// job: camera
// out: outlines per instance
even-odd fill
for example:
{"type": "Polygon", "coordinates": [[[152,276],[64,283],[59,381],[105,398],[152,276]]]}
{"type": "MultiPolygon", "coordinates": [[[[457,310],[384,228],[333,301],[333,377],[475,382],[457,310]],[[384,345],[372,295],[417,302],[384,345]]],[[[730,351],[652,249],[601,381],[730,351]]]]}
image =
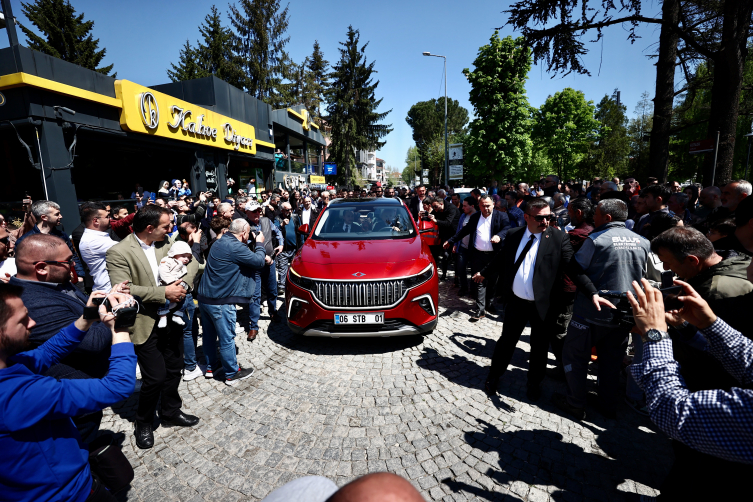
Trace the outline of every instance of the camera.
{"type": "Polygon", "coordinates": [[[122,307],[114,311],[108,299],[104,297],[98,298],[92,298],[92,301],[97,307],[103,304],[108,312],[112,312],[115,316],[115,328],[118,329],[128,328],[132,327],[135,323],[138,312],[141,310],[141,300],[138,296],[133,296],[133,300],[135,301],[135,305],[131,307],[122,307]]]}
{"type": "MultiPolygon", "coordinates": [[[[612,300],[613,305],[617,308],[612,311],[614,318],[621,326],[628,327],[632,327],[635,323],[633,316],[632,307],[625,292],[605,290],[598,291],[599,296],[612,300]]],[[[673,285],[659,288],[663,298],[665,312],[682,308],[684,303],[677,299],[683,290],[681,286],[673,285]]]]}

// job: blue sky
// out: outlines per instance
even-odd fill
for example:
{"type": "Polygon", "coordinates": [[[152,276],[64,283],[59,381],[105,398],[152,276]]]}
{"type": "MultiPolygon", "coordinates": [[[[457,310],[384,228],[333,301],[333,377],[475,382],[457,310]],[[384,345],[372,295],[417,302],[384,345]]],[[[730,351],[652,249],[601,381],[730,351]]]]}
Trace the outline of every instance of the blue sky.
{"type": "MultiPolygon", "coordinates": [[[[448,96],[457,100],[472,113],[468,97],[470,87],[461,72],[463,68],[471,67],[479,47],[487,43],[495,28],[503,25],[507,17],[502,12],[510,2],[475,0],[471,2],[413,0],[372,2],[291,0],[288,52],[296,62],[301,62],[311,52],[314,40],[318,39],[327,60],[334,63],[339,57],[338,42],[344,40],[348,24],[360,30],[362,43],[367,41],[366,58],[376,61],[379,83],[376,96],[383,98],[381,111],[392,110],[386,120],[395,128],[386,138],[387,144],[378,154],[389,165],[402,170],[407,149],[412,145],[411,130],[405,121],[408,110],[415,102],[444,96],[442,59],[421,56],[424,51],[448,56],[448,96]]],[[[188,37],[194,44],[199,35],[198,27],[209,10],[211,2],[192,0],[131,0],[127,2],[108,0],[69,0],[76,10],[95,22],[94,35],[107,50],[106,64],[113,63],[119,77],[145,85],[153,85],[168,82],[166,70],[171,62],[177,62],[180,48],[188,37]]],[[[646,26],[639,31],[642,38],[632,45],[626,41],[627,31],[618,25],[606,30],[603,44],[587,44],[591,52],[584,60],[593,76],[574,75],[551,78],[544,67],[534,66],[530,73],[527,88],[530,104],[540,106],[548,96],[568,86],[583,91],[587,99],[597,102],[618,87],[630,117],[644,90],[654,96],[655,68],[648,56],[656,50],[659,29],[646,26]]],[[[14,14],[24,25],[30,25],[21,10],[20,0],[11,0],[14,14]]],[[[661,7],[656,3],[645,8],[644,15],[656,16],[661,7]]],[[[227,21],[228,3],[217,2],[217,6],[227,21]]],[[[516,34],[508,27],[501,29],[501,37],[516,34]]],[[[0,46],[7,46],[7,38],[2,36],[0,46]]]]}

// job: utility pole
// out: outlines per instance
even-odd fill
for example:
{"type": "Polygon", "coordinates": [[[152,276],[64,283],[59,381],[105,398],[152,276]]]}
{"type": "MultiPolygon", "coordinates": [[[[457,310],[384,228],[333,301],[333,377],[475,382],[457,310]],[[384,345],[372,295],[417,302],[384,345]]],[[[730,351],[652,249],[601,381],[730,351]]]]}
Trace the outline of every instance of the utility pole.
{"type": "Polygon", "coordinates": [[[445,114],[444,118],[445,140],[445,156],[444,177],[444,181],[446,185],[448,185],[449,161],[449,157],[447,121],[448,110],[447,99],[447,81],[446,58],[445,56],[430,54],[432,53],[428,52],[423,52],[423,56],[427,56],[440,57],[444,59],[444,76],[445,98],[445,114]]]}

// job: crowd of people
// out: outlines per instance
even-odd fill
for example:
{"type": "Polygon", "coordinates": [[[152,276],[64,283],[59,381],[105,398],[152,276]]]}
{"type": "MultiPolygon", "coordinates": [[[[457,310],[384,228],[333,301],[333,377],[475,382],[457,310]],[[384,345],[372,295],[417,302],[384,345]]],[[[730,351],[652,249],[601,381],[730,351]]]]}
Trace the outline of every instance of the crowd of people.
{"type": "Polygon", "coordinates": [[[753,462],[753,344],[744,311],[753,294],[753,201],[750,182],[738,180],[719,188],[649,180],[643,189],[636,179],[565,183],[552,174],[535,183],[492,183],[472,190],[436,187],[311,190],[258,190],[254,182],[222,199],[212,192],[192,192],[184,180],[163,181],[154,193],[135,185],[133,207],[91,201],[80,204],[81,225],[69,234],[60,230],[63,216],[57,203],[45,200],[28,203],[23,221],[0,221],[0,414],[0,441],[6,454],[0,484],[11,500],[109,500],[110,495],[87,467],[86,445],[97,436],[102,409],[139,390],[134,439],[138,448],[153,448],[155,415],[172,426],[191,427],[200,419],[182,411],[178,383],[202,377],[220,379],[231,387],[254,374],[251,367],[241,367],[236,357],[237,325],[248,343],[259,337],[259,321],[264,309],[272,324],[284,320],[277,308],[290,264],[322,210],[335,198],[396,198],[403,201],[418,225],[436,228],[430,247],[443,281],[454,280],[449,292],[472,300],[471,323],[493,315],[504,321],[483,389],[491,396],[497,393],[525,326],[531,326],[526,398],[537,402],[546,377],[564,381],[568,391],[551,399],[568,417],[583,421],[587,413],[589,363],[597,360],[598,396],[595,410],[615,420],[620,399],[672,437],[677,459],[661,493],[669,499],[706,492],[694,480],[710,473],[733,494],[753,462]],[[51,476],[19,476],[20,470],[43,464],[55,467],[51,476]],[[35,450],[19,439],[21,432],[44,447],[35,450]],[[546,368],[550,350],[558,365],[546,368]],[[196,356],[201,335],[204,361],[196,356]],[[140,390],[135,381],[136,362],[141,375],[140,390]]]}

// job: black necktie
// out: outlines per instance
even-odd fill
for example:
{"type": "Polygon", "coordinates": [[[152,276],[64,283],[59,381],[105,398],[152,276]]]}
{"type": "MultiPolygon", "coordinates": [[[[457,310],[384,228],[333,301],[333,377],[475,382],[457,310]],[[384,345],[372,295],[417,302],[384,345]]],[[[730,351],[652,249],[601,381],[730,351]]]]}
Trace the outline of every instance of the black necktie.
{"type": "Polygon", "coordinates": [[[514,262],[513,277],[517,272],[518,270],[532,246],[535,239],[535,235],[531,234],[528,242],[522,251],[515,263],[514,262]]]}

